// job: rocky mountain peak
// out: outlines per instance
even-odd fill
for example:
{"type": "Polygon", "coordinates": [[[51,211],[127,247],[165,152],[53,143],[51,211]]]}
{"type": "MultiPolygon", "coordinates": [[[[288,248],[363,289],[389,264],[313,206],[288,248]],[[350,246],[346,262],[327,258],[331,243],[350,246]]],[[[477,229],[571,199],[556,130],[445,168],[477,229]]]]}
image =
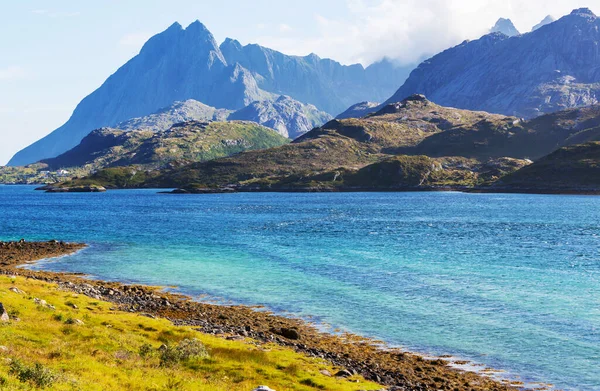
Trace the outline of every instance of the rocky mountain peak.
{"type": "Polygon", "coordinates": [[[520,35],[520,33],[513,23],[510,19],[500,18],[489,32],[494,33],[502,33],[510,37],[520,35]]]}
{"type": "Polygon", "coordinates": [[[597,17],[594,12],[593,12],[588,8],[578,8],[580,9],[576,9],[571,12],[571,15],[576,16],[577,16],[596,19],[597,17]]]}
{"type": "Polygon", "coordinates": [[[556,21],[557,20],[553,17],[554,16],[548,15],[539,23],[532,28],[532,31],[535,31],[544,26],[552,23],[556,21]]]}

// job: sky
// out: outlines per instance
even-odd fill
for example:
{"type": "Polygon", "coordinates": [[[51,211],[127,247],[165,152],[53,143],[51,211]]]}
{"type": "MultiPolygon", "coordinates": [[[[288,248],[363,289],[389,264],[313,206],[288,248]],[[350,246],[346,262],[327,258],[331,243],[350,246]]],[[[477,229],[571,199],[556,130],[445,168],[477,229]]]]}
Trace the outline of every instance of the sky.
{"type": "Polygon", "coordinates": [[[521,32],[527,32],[548,14],[558,18],[576,8],[587,7],[598,14],[600,9],[596,0],[293,0],[113,0],[91,1],[61,0],[0,0],[0,165],[5,164],[14,153],[54,130],[67,121],[79,101],[97,88],[124,63],[137,54],[146,40],[177,21],[186,26],[195,20],[200,20],[211,30],[219,43],[227,37],[235,38],[244,44],[257,43],[289,54],[302,55],[313,53],[347,64],[360,63],[367,65],[384,57],[392,58],[403,64],[412,64],[468,39],[475,39],[486,33],[499,17],[509,17],[521,32]]]}

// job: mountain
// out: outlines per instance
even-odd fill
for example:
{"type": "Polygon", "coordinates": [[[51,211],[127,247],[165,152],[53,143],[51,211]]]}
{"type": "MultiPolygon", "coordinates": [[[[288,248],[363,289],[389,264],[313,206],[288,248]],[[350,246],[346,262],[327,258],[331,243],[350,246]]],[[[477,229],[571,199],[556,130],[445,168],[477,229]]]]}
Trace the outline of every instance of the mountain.
{"type": "Polygon", "coordinates": [[[237,41],[227,40],[219,47],[210,31],[197,20],[185,29],[177,22],[163,32],[149,39],[138,54],[115,72],[95,91],[81,101],[67,122],[47,136],[19,152],[10,160],[9,165],[24,165],[58,155],[74,147],[91,131],[103,127],[113,127],[124,121],[149,115],[178,101],[193,99],[212,107],[230,110],[238,110],[254,102],[275,99],[280,95],[287,95],[305,104],[313,104],[321,110],[334,114],[341,112],[353,102],[365,100],[384,100],[407,76],[410,69],[396,67],[391,61],[384,60],[365,69],[361,64],[345,66],[332,60],[322,59],[314,55],[304,57],[290,56],[256,45],[241,46],[237,41]]]}
{"type": "Polygon", "coordinates": [[[146,169],[159,168],[174,161],[179,163],[203,161],[231,155],[248,150],[263,149],[283,145],[290,141],[271,130],[252,122],[209,122],[189,121],[173,125],[168,130],[143,130],[125,131],[117,129],[105,128],[95,130],[85,137],[78,146],[57,157],[41,161],[48,170],[77,167],[89,172],[108,167],[131,165],[143,165],[146,169]]]}
{"type": "Polygon", "coordinates": [[[539,23],[532,28],[532,31],[535,31],[544,26],[552,23],[556,21],[557,20],[553,17],[554,16],[548,15],[539,23]]]}
{"type": "Polygon", "coordinates": [[[489,33],[501,33],[509,37],[520,35],[520,33],[513,23],[510,19],[500,18],[492,28],[489,33]]]}
{"type": "Polygon", "coordinates": [[[600,194],[600,142],[589,142],[589,143],[574,145],[562,148],[543,158],[529,166],[504,177],[488,190],[495,191],[553,193],[589,193],[600,194]]]}
{"type": "Polygon", "coordinates": [[[181,102],[175,102],[169,106],[147,116],[135,118],[119,123],[114,128],[127,131],[138,130],[149,130],[157,132],[169,129],[174,124],[191,121],[226,121],[232,111],[224,109],[217,109],[192,99],[181,102]]]}
{"type": "Polygon", "coordinates": [[[467,41],[443,52],[420,64],[404,84],[385,104],[394,103],[416,93],[424,94],[438,104],[472,110],[477,110],[529,118],[573,107],[579,107],[598,103],[600,98],[600,20],[588,9],[578,9],[557,21],[530,33],[509,38],[503,34],[496,33],[487,35],[475,41],[467,41]]]}
{"type": "Polygon", "coordinates": [[[288,95],[301,102],[311,104],[332,115],[338,114],[357,101],[366,100],[383,101],[394,91],[395,87],[404,82],[414,66],[398,66],[388,59],[384,59],[365,68],[359,64],[346,66],[329,59],[322,59],[314,54],[302,57],[298,56],[288,56],[277,51],[254,44],[243,46],[236,40],[227,39],[219,46],[228,63],[237,63],[251,71],[261,89],[280,95],[288,95]]]}
{"type": "Polygon", "coordinates": [[[252,121],[276,130],[279,134],[289,138],[294,139],[306,133],[314,128],[322,125],[332,119],[330,115],[324,112],[320,111],[313,105],[305,105],[287,96],[282,96],[274,101],[265,101],[253,102],[248,106],[233,113],[229,116],[229,120],[241,120],[252,121]]]}
{"type": "Polygon", "coordinates": [[[237,111],[214,108],[192,99],[181,102],[177,102],[148,116],[136,118],[117,124],[114,128],[128,131],[135,130],[146,130],[159,131],[166,130],[175,124],[190,121],[251,121],[273,129],[283,136],[293,139],[330,120],[331,116],[324,112],[320,111],[312,105],[303,104],[287,96],[281,96],[275,100],[257,101],[237,111]]]}
{"type": "Polygon", "coordinates": [[[361,118],[370,113],[376,110],[380,103],[372,102],[361,102],[351,106],[345,111],[337,116],[336,119],[359,118],[361,118]]]}

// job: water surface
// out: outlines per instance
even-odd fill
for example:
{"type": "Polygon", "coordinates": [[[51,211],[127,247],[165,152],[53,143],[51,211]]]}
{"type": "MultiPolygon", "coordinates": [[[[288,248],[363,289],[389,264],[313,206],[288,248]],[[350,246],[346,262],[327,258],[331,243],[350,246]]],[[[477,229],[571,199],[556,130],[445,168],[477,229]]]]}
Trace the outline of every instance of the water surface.
{"type": "Polygon", "coordinates": [[[91,247],[79,254],[39,265],[46,270],[84,272],[100,278],[176,287],[190,295],[208,295],[212,300],[261,306],[303,317],[313,316],[317,321],[413,350],[436,355],[454,355],[520,375],[523,381],[545,381],[570,390],[600,390],[600,197],[442,193],[247,194],[205,195],[161,195],[152,190],[116,191],[100,194],[44,194],[26,186],[0,186],[0,239],[48,240],[53,238],[90,243],[91,247]]]}

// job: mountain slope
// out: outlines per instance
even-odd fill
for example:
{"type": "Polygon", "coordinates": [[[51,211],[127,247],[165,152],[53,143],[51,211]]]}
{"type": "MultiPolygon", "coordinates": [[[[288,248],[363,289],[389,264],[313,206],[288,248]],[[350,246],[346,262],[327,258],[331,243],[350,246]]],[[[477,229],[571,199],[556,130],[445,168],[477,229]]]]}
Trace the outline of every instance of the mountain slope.
{"type": "Polygon", "coordinates": [[[266,101],[254,102],[246,107],[231,114],[228,118],[230,120],[241,120],[252,121],[276,130],[282,136],[294,139],[306,133],[315,127],[320,126],[332,119],[330,115],[324,112],[320,111],[313,105],[305,105],[286,96],[282,96],[274,101],[266,101]]]}
{"type": "Polygon", "coordinates": [[[16,154],[8,165],[24,165],[55,156],[72,148],[91,131],[103,127],[114,127],[123,121],[148,115],[177,101],[196,100],[213,107],[237,111],[253,102],[274,99],[281,95],[287,95],[303,103],[311,104],[331,114],[337,114],[356,101],[369,100],[382,100],[408,76],[408,68],[398,68],[389,61],[383,61],[365,69],[360,65],[344,66],[332,60],[321,59],[314,55],[303,57],[290,56],[256,45],[242,47],[229,39],[219,47],[210,31],[197,20],[185,29],[177,23],[150,39],[136,56],[120,68],[95,91],[81,101],[68,121],[52,133],[16,154]]]}
{"type": "Polygon", "coordinates": [[[562,148],[545,157],[525,168],[503,178],[490,189],[494,191],[529,192],[570,193],[600,193],[600,142],[592,142],[583,144],[574,145],[562,148]]]}
{"type": "Polygon", "coordinates": [[[232,112],[231,110],[221,109],[217,109],[192,99],[189,99],[183,102],[175,102],[169,106],[159,110],[156,112],[147,116],[135,118],[119,123],[114,128],[127,131],[136,130],[142,130],[161,131],[169,129],[174,124],[191,121],[225,121],[232,112]]]}
{"type": "Polygon", "coordinates": [[[88,171],[94,171],[100,168],[131,165],[143,165],[147,169],[155,169],[174,161],[180,164],[187,162],[203,161],[231,155],[248,150],[262,149],[283,145],[289,141],[272,130],[251,122],[206,122],[190,121],[177,124],[164,131],[141,130],[129,131],[106,128],[96,130],[87,135],[78,146],[55,158],[42,161],[51,170],[62,168],[80,167],[88,171]]]}
{"type": "Polygon", "coordinates": [[[237,63],[250,70],[255,77],[260,88],[281,95],[288,95],[301,102],[311,104],[333,115],[340,113],[355,102],[365,100],[382,101],[391,95],[396,87],[404,82],[414,66],[400,67],[385,59],[366,68],[359,64],[346,66],[329,59],[322,59],[314,54],[302,57],[298,56],[288,56],[277,51],[254,44],[243,46],[236,40],[228,39],[221,44],[220,49],[229,63],[237,63]]]}
{"type": "Polygon", "coordinates": [[[472,110],[480,110],[528,118],[568,108],[594,104],[600,102],[600,20],[588,9],[579,9],[555,22],[530,33],[510,38],[498,33],[487,35],[475,41],[466,42],[447,50],[420,64],[405,83],[386,103],[399,102],[406,97],[416,93],[424,94],[437,103],[472,110]]]}
{"type": "Polygon", "coordinates": [[[552,23],[556,21],[556,19],[550,15],[548,15],[539,23],[534,26],[531,31],[535,31],[544,26],[552,23]]]}

